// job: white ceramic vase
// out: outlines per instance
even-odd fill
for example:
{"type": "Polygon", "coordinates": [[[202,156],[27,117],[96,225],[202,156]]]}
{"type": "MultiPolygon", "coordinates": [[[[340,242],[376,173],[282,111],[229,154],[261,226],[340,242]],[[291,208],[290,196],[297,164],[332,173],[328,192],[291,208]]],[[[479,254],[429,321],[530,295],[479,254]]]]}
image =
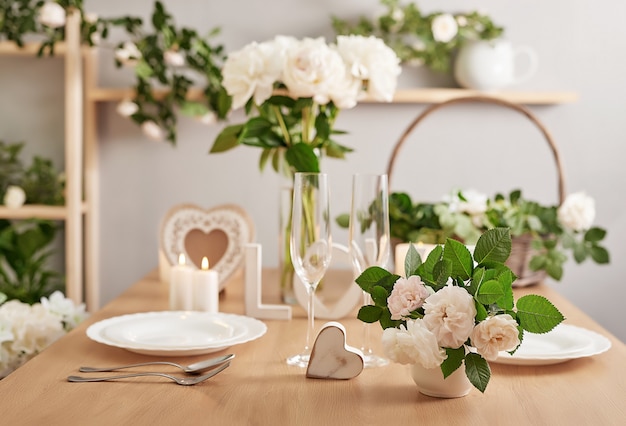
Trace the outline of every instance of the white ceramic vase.
{"type": "Polygon", "coordinates": [[[419,392],[428,396],[442,398],[456,398],[465,396],[470,392],[473,386],[466,375],[464,365],[460,367],[444,380],[443,373],[440,367],[429,369],[424,368],[419,364],[413,364],[411,367],[411,375],[418,388],[419,392]]]}

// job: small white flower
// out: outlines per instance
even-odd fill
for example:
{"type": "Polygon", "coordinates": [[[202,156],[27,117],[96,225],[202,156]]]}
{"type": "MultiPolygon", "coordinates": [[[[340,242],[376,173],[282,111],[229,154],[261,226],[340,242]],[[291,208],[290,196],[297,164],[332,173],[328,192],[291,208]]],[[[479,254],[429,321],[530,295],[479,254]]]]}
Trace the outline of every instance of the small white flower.
{"type": "Polygon", "coordinates": [[[425,50],[426,49],[426,45],[424,41],[421,39],[416,39],[411,45],[412,48],[416,51],[420,52],[425,50]]]}
{"type": "Polygon", "coordinates": [[[94,24],[98,21],[98,13],[88,12],[84,14],[84,19],[87,23],[94,24]]]}
{"type": "Polygon", "coordinates": [[[559,221],[565,228],[579,232],[585,231],[591,227],[595,218],[595,203],[594,199],[583,192],[579,192],[568,195],[557,211],[557,216],[559,221]]]}
{"type": "Polygon", "coordinates": [[[115,50],[115,58],[120,62],[125,65],[132,66],[143,56],[137,47],[133,42],[127,41],[120,47],[115,50]]]}
{"type": "Polygon", "coordinates": [[[66,14],[65,10],[61,5],[57,3],[52,1],[48,1],[43,4],[39,12],[38,21],[40,23],[51,28],[58,28],[64,26],[66,21],[66,14]]]}
{"type": "Polygon", "coordinates": [[[205,114],[199,117],[199,120],[202,124],[209,125],[215,124],[217,121],[217,116],[214,111],[210,111],[205,114]]]}
{"type": "Polygon", "coordinates": [[[183,55],[179,51],[175,50],[166,50],[163,55],[165,63],[170,66],[175,67],[181,67],[185,65],[185,59],[183,55]]]}
{"type": "Polygon", "coordinates": [[[431,28],[435,41],[445,43],[449,42],[457,35],[458,29],[457,21],[455,19],[451,14],[444,13],[435,17],[432,22],[432,28],[431,28]]]}
{"type": "Polygon", "coordinates": [[[164,137],[164,133],[162,128],[153,121],[148,120],[142,123],[141,127],[144,134],[151,139],[156,140],[162,140],[164,137]]]}
{"type": "Polygon", "coordinates": [[[457,286],[449,285],[427,298],[423,306],[425,314],[423,320],[425,325],[436,336],[440,346],[451,348],[459,348],[468,338],[474,326],[476,313],[476,309],[473,298],[466,290],[457,286]]]}
{"type": "Polygon", "coordinates": [[[456,17],[456,18],[458,25],[458,26],[463,27],[467,25],[467,19],[465,16],[461,15],[460,15],[456,17]]]}
{"type": "Polygon", "coordinates": [[[488,196],[473,189],[468,189],[460,191],[462,199],[456,190],[453,195],[444,197],[444,200],[449,202],[449,207],[450,211],[455,212],[466,213],[473,216],[476,215],[483,215],[487,210],[488,196]]]}
{"type": "Polygon", "coordinates": [[[16,208],[20,208],[25,203],[26,197],[24,190],[20,186],[11,185],[7,187],[3,202],[6,207],[15,209],[16,208]]]}
{"type": "Polygon", "coordinates": [[[477,324],[470,335],[471,342],[479,354],[489,361],[496,361],[499,351],[509,351],[515,349],[520,343],[517,322],[508,314],[504,314],[494,316],[477,324]]]}
{"type": "Polygon", "coordinates": [[[101,41],[101,37],[99,33],[97,32],[95,32],[91,34],[90,38],[93,45],[98,45],[100,42],[101,41]]]}
{"type": "Polygon", "coordinates": [[[129,117],[136,113],[139,109],[138,105],[135,103],[129,100],[124,100],[118,104],[116,110],[121,116],[125,117],[129,117]]]}

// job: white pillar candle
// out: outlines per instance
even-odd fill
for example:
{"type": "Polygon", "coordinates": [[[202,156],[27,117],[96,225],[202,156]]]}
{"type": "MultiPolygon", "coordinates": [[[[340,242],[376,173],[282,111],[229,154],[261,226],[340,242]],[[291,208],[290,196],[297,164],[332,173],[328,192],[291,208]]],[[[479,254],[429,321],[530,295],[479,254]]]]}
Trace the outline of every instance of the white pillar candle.
{"type": "Polygon", "coordinates": [[[170,310],[192,310],[192,290],[193,270],[190,266],[186,265],[185,256],[181,253],[179,256],[179,260],[178,265],[173,266],[170,271],[170,285],[169,290],[170,300],[170,310]]]}
{"type": "Polygon", "coordinates": [[[201,265],[201,269],[194,271],[193,280],[193,306],[195,310],[216,313],[219,311],[219,277],[217,271],[211,270],[209,268],[208,259],[203,257],[201,265]]]}

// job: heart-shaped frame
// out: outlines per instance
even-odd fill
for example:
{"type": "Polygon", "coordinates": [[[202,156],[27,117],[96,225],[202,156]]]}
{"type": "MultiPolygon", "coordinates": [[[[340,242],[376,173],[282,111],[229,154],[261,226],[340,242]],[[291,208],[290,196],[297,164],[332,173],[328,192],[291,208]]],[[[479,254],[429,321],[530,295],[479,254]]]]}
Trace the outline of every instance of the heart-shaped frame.
{"type": "Polygon", "coordinates": [[[207,209],[191,204],[184,204],[173,207],[162,220],[160,235],[160,251],[169,265],[177,264],[179,255],[183,253],[191,267],[200,268],[202,257],[206,256],[211,269],[217,271],[219,276],[220,289],[223,289],[226,283],[233,274],[243,266],[245,244],[252,242],[254,238],[254,224],[247,212],[239,206],[229,204],[207,209]]]}

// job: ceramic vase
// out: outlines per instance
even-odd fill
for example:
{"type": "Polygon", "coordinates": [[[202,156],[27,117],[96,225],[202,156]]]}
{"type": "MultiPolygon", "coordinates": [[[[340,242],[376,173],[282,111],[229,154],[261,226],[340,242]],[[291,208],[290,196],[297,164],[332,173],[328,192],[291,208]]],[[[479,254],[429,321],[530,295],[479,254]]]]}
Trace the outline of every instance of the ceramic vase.
{"type": "Polygon", "coordinates": [[[442,398],[456,398],[465,396],[470,392],[473,386],[466,375],[464,365],[460,367],[444,380],[443,373],[440,367],[429,369],[424,368],[419,364],[413,364],[411,367],[411,374],[414,381],[417,386],[420,393],[428,396],[442,398]]]}

